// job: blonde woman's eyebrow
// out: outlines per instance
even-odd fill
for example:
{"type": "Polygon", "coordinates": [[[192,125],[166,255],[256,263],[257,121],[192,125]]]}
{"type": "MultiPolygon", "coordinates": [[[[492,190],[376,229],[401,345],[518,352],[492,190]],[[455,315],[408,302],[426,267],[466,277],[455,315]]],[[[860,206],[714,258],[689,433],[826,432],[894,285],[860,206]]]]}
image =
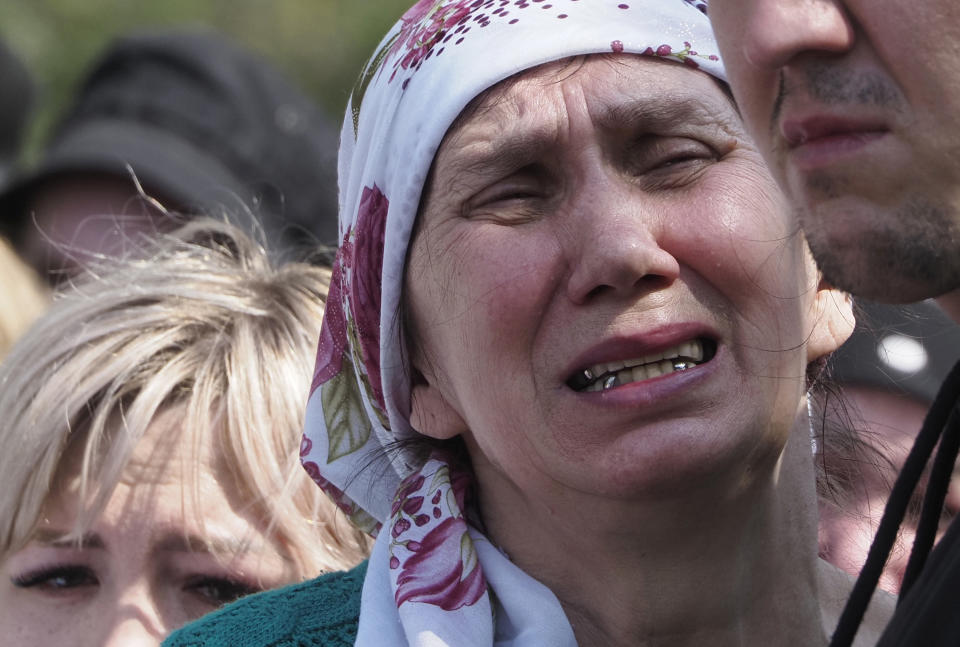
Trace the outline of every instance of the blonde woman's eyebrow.
{"type": "Polygon", "coordinates": [[[153,546],[152,553],[203,553],[225,555],[235,555],[241,553],[256,553],[261,552],[263,546],[258,543],[243,541],[227,535],[220,536],[204,537],[200,535],[175,531],[166,532],[153,546]]]}
{"type": "Polygon", "coordinates": [[[84,533],[78,536],[72,535],[69,530],[45,527],[37,530],[30,539],[34,542],[54,548],[65,548],[104,549],[106,545],[101,536],[96,532],[84,533]]]}

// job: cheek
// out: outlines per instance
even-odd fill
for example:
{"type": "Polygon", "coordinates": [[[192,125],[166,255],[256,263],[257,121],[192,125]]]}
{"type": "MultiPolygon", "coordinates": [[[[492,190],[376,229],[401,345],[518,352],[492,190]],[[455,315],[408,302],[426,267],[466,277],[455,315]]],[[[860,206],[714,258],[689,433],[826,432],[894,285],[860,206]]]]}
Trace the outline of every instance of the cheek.
{"type": "Polygon", "coordinates": [[[408,280],[420,341],[430,362],[445,377],[448,400],[458,403],[457,409],[481,444],[484,436],[517,423],[518,418],[530,416],[530,404],[536,393],[535,351],[537,338],[562,275],[558,262],[556,240],[548,233],[495,225],[469,223],[469,234],[460,237],[457,244],[444,246],[444,254],[425,264],[412,265],[408,280]]]}
{"type": "Polygon", "coordinates": [[[725,173],[707,185],[699,200],[706,204],[698,209],[704,218],[686,220],[684,224],[674,229],[674,246],[685,249],[684,255],[689,266],[740,309],[752,310],[757,307],[774,307],[778,311],[784,310],[784,299],[795,299],[806,290],[803,239],[790,224],[785,200],[767,173],[758,172],[725,173]]]}
{"type": "Polygon", "coordinates": [[[700,294],[706,298],[715,297],[733,321],[733,350],[745,372],[754,375],[794,375],[802,372],[805,362],[804,341],[808,332],[804,327],[804,315],[813,304],[816,284],[808,274],[803,239],[790,225],[784,200],[767,172],[749,167],[745,170],[717,175],[706,187],[701,197],[710,196],[709,206],[700,210],[708,216],[678,229],[675,245],[686,245],[687,265],[696,277],[690,280],[701,285],[700,294]]]}
{"type": "MultiPolygon", "coordinates": [[[[471,228],[468,234],[459,237],[457,244],[444,246],[442,256],[435,255],[426,262],[411,263],[408,285],[411,293],[418,332],[434,360],[465,355],[482,356],[480,361],[500,362],[530,357],[532,342],[560,276],[556,261],[556,242],[548,237],[514,228],[490,224],[466,224],[471,228]]],[[[426,251],[418,247],[417,254],[426,257],[426,251]]]]}
{"type": "Polygon", "coordinates": [[[75,644],[76,632],[81,631],[87,624],[87,618],[92,616],[87,608],[91,606],[89,598],[82,603],[77,601],[50,600],[13,587],[7,578],[0,585],[0,633],[3,637],[2,644],[6,647],[33,647],[41,645],[75,644]]]}

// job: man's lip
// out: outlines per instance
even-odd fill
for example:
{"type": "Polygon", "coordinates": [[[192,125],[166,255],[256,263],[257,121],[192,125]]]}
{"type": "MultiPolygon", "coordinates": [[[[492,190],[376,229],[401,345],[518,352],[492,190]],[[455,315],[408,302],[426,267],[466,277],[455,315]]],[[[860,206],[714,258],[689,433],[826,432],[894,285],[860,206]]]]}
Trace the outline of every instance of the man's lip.
{"type": "Polygon", "coordinates": [[[855,119],[830,116],[815,116],[803,118],[787,118],[782,122],[781,132],[789,148],[791,165],[801,173],[817,171],[838,163],[849,162],[862,154],[869,145],[883,138],[889,133],[889,129],[882,121],[870,118],[855,119]]]}
{"type": "Polygon", "coordinates": [[[820,141],[835,138],[851,137],[855,138],[882,134],[890,130],[882,120],[866,118],[850,118],[838,116],[822,115],[794,118],[785,118],[781,123],[781,133],[788,146],[793,149],[820,141]]]}
{"type": "Polygon", "coordinates": [[[718,333],[702,323],[681,323],[662,327],[634,335],[622,335],[603,340],[577,356],[566,368],[560,380],[565,384],[572,375],[596,364],[628,360],[666,350],[681,343],[699,338],[708,338],[720,345],[718,333]]]}

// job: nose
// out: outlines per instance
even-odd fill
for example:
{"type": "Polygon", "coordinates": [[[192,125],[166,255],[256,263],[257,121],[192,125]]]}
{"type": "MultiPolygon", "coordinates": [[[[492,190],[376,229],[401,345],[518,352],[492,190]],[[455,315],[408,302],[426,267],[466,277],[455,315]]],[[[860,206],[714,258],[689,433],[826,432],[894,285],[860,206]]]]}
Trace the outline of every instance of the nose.
{"type": "Polygon", "coordinates": [[[147,588],[137,586],[126,592],[108,612],[104,613],[99,624],[101,639],[95,643],[103,647],[158,647],[169,632],[162,619],[159,607],[147,588]]]}
{"type": "Polygon", "coordinates": [[[659,241],[663,227],[663,217],[645,208],[642,195],[629,191],[608,190],[609,184],[596,191],[585,192],[572,208],[568,242],[570,271],[567,287],[568,296],[574,303],[583,304],[607,294],[634,296],[668,286],[679,277],[679,263],[673,255],[661,247],[659,241]]]}
{"type": "Polygon", "coordinates": [[[855,38],[852,20],[842,4],[842,0],[761,0],[750,4],[752,9],[746,14],[741,41],[743,56],[747,63],[757,68],[776,69],[786,66],[796,57],[804,53],[842,53],[852,48],[855,38]]]}

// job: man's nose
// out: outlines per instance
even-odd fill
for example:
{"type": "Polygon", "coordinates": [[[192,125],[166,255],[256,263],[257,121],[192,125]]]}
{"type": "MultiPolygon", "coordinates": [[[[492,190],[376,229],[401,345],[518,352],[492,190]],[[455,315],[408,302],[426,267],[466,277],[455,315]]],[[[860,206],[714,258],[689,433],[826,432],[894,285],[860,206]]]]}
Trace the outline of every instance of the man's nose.
{"type": "Polygon", "coordinates": [[[852,20],[839,0],[762,0],[752,3],[752,10],[746,14],[741,37],[742,56],[750,66],[770,70],[778,69],[787,66],[797,57],[805,53],[843,53],[854,45],[855,35],[852,20]]]}

